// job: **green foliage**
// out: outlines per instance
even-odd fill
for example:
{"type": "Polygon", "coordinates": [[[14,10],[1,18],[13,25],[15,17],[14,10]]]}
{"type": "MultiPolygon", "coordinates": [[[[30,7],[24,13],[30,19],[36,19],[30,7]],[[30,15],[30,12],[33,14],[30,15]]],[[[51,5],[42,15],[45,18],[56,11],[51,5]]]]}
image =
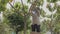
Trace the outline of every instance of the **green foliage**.
{"type": "MultiPolygon", "coordinates": [[[[29,15],[26,14],[28,14],[28,6],[24,5],[24,9],[21,8],[23,8],[21,4],[19,3],[21,2],[16,2],[14,5],[14,6],[16,9],[15,11],[12,7],[9,11],[8,8],[4,13],[5,16],[4,16],[7,20],[8,23],[7,23],[10,27],[14,29],[16,26],[16,30],[20,31],[24,30],[24,15],[23,17],[24,13],[27,15],[26,18],[26,21],[27,25],[26,24],[28,30],[30,27],[31,26],[28,26],[30,24],[30,20],[29,17],[30,19],[29,15]]],[[[5,19],[5,21],[6,21],[6,20],[5,19]]]]}
{"type": "Polygon", "coordinates": [[[30,3],[30,0],[28,0],[26,1],[30,3]]]}
{"type": "Polygon", "coordinates": [[[5,4],[10,1],[8,0],[0,0],[0,3],[5,4]]]}
{"type": "MultiPolygon", "coordinates": [[[[43,5],[43,0],[39,0],[36,2],[34,3],[37,3],[37,6],[43,5]]],[[[30,4],[31,0],[27,0],[28,4],[29,2],[30,4]]],[[[37,0],[33,0],[32,1],[32,3],[35,1],[37,0]]]]}
{"type": "Polygon", "coordinates": [[[6,9],[5,5],[1,4],[0,5],[0,11],[4,11],[6,9]]]}
{"type": "Polygon", "coordinates": [[[8,34],[10,29],[9,30],[9,26],[5,23],[0,23],[0,34],[8,34]]]}
{"type": "Polygon", "coordinates": [[[57,9],[57,13],[60,14],[60,6],[58,6],[57,9]]]}
{"type": "Polygon", "coordinates": [[[59,0],[46,0],[49,2],[53,2],[53,3],[59,0]]]}
{"type": "Polygon", "coordinates": [[[54,7],[51,7],[50,2],[47,6],[48,9],[50,9],[48,10],[52,12],[53,11],[57,8],[54,2],[54,7]]]}
{"type": "Polygon", "coordinates": [[[19,3],[21,2],[16,2],[14,5],[14,7],[18,10],[19,10],[23,7],[20,6],[23,6],[19,3]]]}
{"type": "Polygon", "coordinates": [[[23,16],[21,15],[16,14],[18,13],[14,13],[10,15],[6,18],[10,21],[9,22],[10,25],[13,29],[15,25],[17,27],[20,29],[18,30],[23,30],[24,26],[23,16]],[[17,26],[19,25],[19,27],[17,26]]]}
{"type": "MultiPolygon", "coordinates": [[[[3,17],[4,16],[4,23],[9,25],[10,27],[14,29],[16,28],[16,30],[21,31],[24,30],[24,21],[25,20],[24,17],[26,17],[26,23],[27,24],[26,27],[27,27],[27,29],[29,29],[30,30],[31,28],[30,27],[32,26],[30,24],[31,24],[31,21],[30,21],[30,14],[28,14],[28,9],[30,9],[28,8],[29,7],[24,4],[24,7],[22,6],[22,4],[20,4],[20,2],[17,2],[14,4],[14,8],[16,8],[16,10],[14,10],[12,7],[11,9],[8,10],[8,9],[6,9],[6,4],[9,2],[9,0],[0,0],[0,11],[4,11],[3,17]],[[23,16],[26,15],[26,16],[23,16]]],[[[41,24],[41,32],[42,32],[42,34],[46,33],[46,31],[50,30],[49,24],[52,25],[52,30],[53,30],[53,32],[58,32],[60,30],[60,6],[57,7],[55,6],[52,9],[51,6],[49,5],[47,7],[50,11],[54,11],[55,9],[57,9],[57,11],[56,14],[53,15],[53,20],[52,19],[53,23],[50,24],[50,21],[47,20],[47,21],[42,22],[42,24],[41,24]],[[57,14],[57,15],[56,15],[57,14]],[[57,17],[56,16],[57,16],[57,17]],[[56,17],[56,18],[55,17],[56,17]],[[54,18],[55,18],[55,19],[54,18]]],[[[52,16],[47,15],[47,16],[44,15],[47,14],[43,11],[43,9],[40,10],[40,13],[43,17],[51,18],[52,16]]],[[[39,0],[36,2],[37,3],[37,6],[40,6],[43,5],[43,0],[39,0]]],[[[3,24],[2,26],[0,25],[0,34],[1,34],[2,31],[4,32],[4,28],[7,27],[3,24]],[[2,29],[2,30],[1,30],[2,29]]],[[[54,3],[59,0],[52,0],[50,1],[50,0],[47,0],[50,3],[52,2],[52,3],[54,3]]],[[[28,0],[27,2],[30,2],[31,0],[28,0]]],[[[32,1],[33,2],[33,1],[32,1]]],[[[8,29],[9,29],[9,28],[8,29]]]]}
{"type": "Polygon", "coordinates": [[[37,6],[43,5],[43,0],[39,0],[37,3],[37,6]]]}
{"type": "Polygon", "coordinates": [[[56,20],[59,24],[60,20],[60,14],[58,15],[57,16],[56,20]]]}
{"type": "Polygon", "coordinates": [[[44,18],[45,17],[45,13],[46,14],[42,8],[40,11],[40,16],[41,14],[44,18]]]}
{"type": "Polygon", "coordinates": [[[6,10],[6,4],[7,4],[9,0],[0,0],[0,11],[2,11],[6,10]]]}

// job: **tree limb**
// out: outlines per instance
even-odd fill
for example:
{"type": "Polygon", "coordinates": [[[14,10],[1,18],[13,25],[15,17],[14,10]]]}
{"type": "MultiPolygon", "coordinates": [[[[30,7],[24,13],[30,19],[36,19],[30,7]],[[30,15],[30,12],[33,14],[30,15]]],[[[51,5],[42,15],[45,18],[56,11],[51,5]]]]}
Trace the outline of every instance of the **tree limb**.
{"type": "Polygon", "coordinates": [[[9,1],[10,6],[16,10],[16,9],[9,1]]]}

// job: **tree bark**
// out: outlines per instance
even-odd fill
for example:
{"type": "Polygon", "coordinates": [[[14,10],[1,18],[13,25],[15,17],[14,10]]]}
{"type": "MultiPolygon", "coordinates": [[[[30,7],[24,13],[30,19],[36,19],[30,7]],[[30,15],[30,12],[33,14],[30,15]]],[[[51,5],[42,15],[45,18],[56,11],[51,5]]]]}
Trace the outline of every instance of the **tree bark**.
{"type": "Polygon", "coordinates": [[[16,34],[18,34],[18,31],[16,31],[16,34]]]}
{"type": "Polygon", "coordinates": [[[26,15],[24,15],[24,34],[26,34],[26,15]]]}

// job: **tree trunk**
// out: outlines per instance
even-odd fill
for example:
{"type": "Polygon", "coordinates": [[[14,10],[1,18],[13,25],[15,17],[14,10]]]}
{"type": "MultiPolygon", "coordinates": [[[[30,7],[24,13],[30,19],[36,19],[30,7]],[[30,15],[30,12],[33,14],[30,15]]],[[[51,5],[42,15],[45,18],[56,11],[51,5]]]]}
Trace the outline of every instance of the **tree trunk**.
{"type": "Polygon", "coordinates": [[[52,28],[50,29],[51,33],[52,34],[53,34],[52,28]]]}
{"type": "MultiPolygon", "coordinates": [[[[26,16],[24,12],[24,34],[26,34],[26,16]]],[[[21,0],[22,6],[23,11],[26,11],[24,9],[24,5],[22,0],[21,0]]]]}
{"type": "Polygon", "coordinates": [[[16,34],[18,34],[18,31],[16,31],[16,34]]]}
{"type": "Polygon", "coordinates": [[[52,25],[53,21],[53,14],[51,15],[51,19],[50,28],[51,34],[53,34],[53,30],[51,29],[53,29],[52,25]]]}
{"type": "Polygon", "coordinates": [[[26,16],[24,16],[24,34],[26,34],[26,16]]]}

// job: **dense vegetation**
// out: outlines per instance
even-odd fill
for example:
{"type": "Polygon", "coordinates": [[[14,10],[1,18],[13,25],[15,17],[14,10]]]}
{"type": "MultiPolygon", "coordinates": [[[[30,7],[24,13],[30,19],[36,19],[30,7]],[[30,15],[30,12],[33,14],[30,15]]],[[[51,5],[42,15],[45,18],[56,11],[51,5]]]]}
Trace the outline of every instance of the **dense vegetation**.
{"type": "MultiPolygon", "coordinates": [[[[23,34],[30,34],[31,30],[31,14],[30,16],[28,9],[29,11],[29,5],[24,4],[22,3],[24,2],[14,2],[13,6],[12,4],[11,4],[13,0],[0,0],[0,12],[2,12],[3,16],[3,21],[1,22],[0,20],[0,34],[20,34],[18,33],[23,34]],[[8,2],[11,7],[9,8],[11,9],[7,9],[6,5],[7,5],[8,2]]],[[[40,26],[41,30],[41,34],[46,34],[47,32],[51,32],[51,34],[60,34],[60,5],[57,4],[58,1],[60,1],[60,0],[45,0],[47,1],[46,7],[44,4],[45,1],[43,0],[38,0],[37,4],[38,7],[40,7],[40,18],[41,28],[40,26]],[[54,5],[54,6],[53,7],[53,5],[54,5]],[[47,14],[47,12],[48,12],[48,13],[47,14]],[[50,14],[49,15],[49,13],[50,13],[50,14]],[[41,22],[41,20],[42,20],[42,21],[41,22]]],[[[27,0],[27,4],[29,3],[30,5],[31,3],[32,2],[35,0],[27,0]]],[[[0,19],[2,19],[1,17],[0,19]]],[[[21,0],[21,1],[22,1],[23,0],[21,0]]],[[[36,0],[36,1],[37,1],[37,0],[36,0]]]]}

